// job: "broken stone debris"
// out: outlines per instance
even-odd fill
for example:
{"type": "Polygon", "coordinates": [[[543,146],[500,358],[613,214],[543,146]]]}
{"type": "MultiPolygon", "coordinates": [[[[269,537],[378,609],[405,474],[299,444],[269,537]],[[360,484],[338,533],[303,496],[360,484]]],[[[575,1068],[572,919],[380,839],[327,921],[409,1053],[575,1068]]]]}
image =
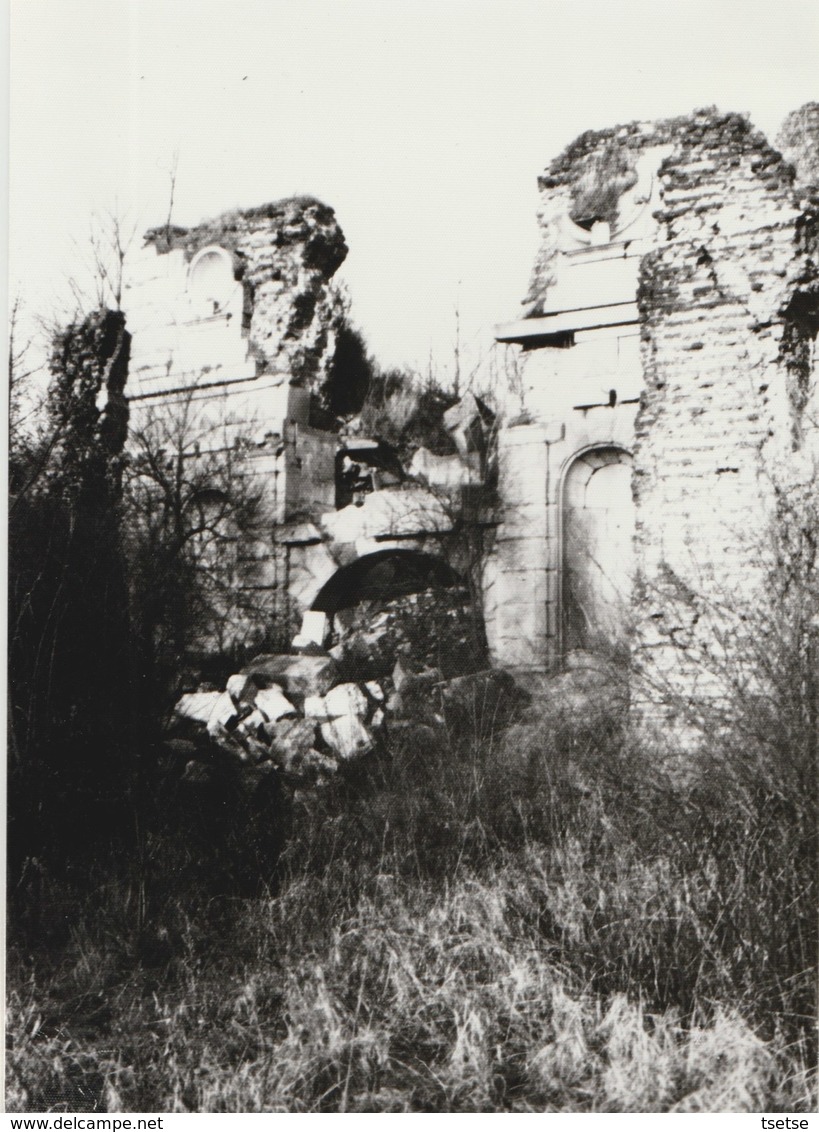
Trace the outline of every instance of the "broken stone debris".
{"type": "Polygon", "coordinates": [[[313,718],[325,722],[345,716],[356,717],[363,720],[368,713],[369,703],[367,695],[356,683],[344,683],[336,686],[324,696],[307,696],[304,703],[304,714],[306,718],[313,718]]]}
{"type": "MultiPolygon", "coordinates": [[[[435,742],[443,723],[480,717],[494,720],[506,715],[506,709],[520,702],[521,693],[507,672],[486,671],[445,680],[438,668],[422,667],[401,654],[387,680],[339,681],[339,670],[332,658],[272,653],[255,658],[244,670],[229,677],[224,691],[192,692],[182,696],[175,707],[175,720],[201,739],[205,737],[249,774],[254,768],[277,767],[296,788],[321,786],[344,765],[372,753],[386,732],[402,747],[422,736],[425,744],[435,742]]],[[[182,738],[172,738],[174,754],[184,755],[186,782],[199,773],[189,764],[204,756],[200,746],[182,738]]]]}
{"type": "Polygon", "coordinates": [[[445,532],[452,529],[453,520],[443,502],[430,491],[420,487],[408,487],[401,489],[387,489],[375,491],[365,496],[360,506],[350,504],[340,510],[323,514],[320,519],[321,526],[331,540],[339,544],[357,544],[363,540],[382,538],[387,535],[398,536],[417,535],[424,532],[445,532]]]}
{"type": "Polygon", "coordinates": [[[311,656],[300,654],[269,654],[256,657],[243,670],[243,674],[252,676],[261,688],[268,688],[273,684],[279,684],[287,695],[303,699],[311,695],[322,695],[333,686],[337,678],[337,668],[332,658],[328,656],[311,656]]]}
{"type": "Polygon", "coordinates": [[[320,724],[321,737],[340,759],[347,761],[368,753],[373,749],[374,743],[372,736],[359,717],[352,715],[345,715],[320,724]]]}
{"type": "Polygon", "coordinates": [[[444,425],[453,437],[459,454],[465,462],[469,463],[469,457],[474,453],[485,455],[488,442],[488,437],[495,423],[495,416],[485,403],[470,392],[444,413],[444,425]]]}
{"type": "Polygon", "coordinates": [[[409,473],[430,487],[442,489],[455,489],[468,485],[477,484],[482,481],[480,459],[473,459],[478,453],[469,453],[465,455],[438,456],[423,446],[417,449],[409,466],[409,473]]]}
{"type": "MultiPolygon", "coordinates": [[[[275,763],[293,782],[319,784],[338,770],[339,760],[348,761],[371,751],[375,743],[365,721],[385,695],[378,684],[370,691],[351,683],[326,688],[334,669],[329,658],[303,658],[286,655],[262,657],[248,667],[260,670],[254,674],[246,672],[229,677],[225,692],[189,693],[180,698],[175,710],[175,718],[207,736],[213,744],[241,764],[275,763]],[[278,684],[258,689],[254,680],[269,681],[272,672],[301,692],[309,687],[325,688],[327,693],[303,696],[306,713],[302,714],[278,684]],[[293,664],[302,660],[319,660],[321,664],[293,664]]],[[[173,744],[186,743],[184,754],[189,762],[196,745],[174,738],[173,744]]],[[[186,771],[185,780],[191,781],[191,774],[186,771]]]]}

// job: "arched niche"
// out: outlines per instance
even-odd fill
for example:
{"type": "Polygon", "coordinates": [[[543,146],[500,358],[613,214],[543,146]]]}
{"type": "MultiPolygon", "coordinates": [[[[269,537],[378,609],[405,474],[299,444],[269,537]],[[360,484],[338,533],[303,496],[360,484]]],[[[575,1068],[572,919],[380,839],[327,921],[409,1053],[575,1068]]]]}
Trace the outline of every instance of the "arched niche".
{"type": "Polygon", "coordinates": [[[220,314],[227,308],[236,291],[237,285],[234,275],[232,258],[229,252],[219,246],[213,245],[200,250],[191,262],[188,271],[188,290],[191,301],[196,310],[203,316],[220,314]]]}
{"type": "Polygon", "coordinates": [[[631,486],[632,461],[629,453],[620,447],[608,445],[588,449],[576,456],[567,467],[563,480],[561,498],[561,641],[564,654],[579,649],[593,651],[616,651],[626,643],[634,573],[633,542],[635,515],[631,486]]]}

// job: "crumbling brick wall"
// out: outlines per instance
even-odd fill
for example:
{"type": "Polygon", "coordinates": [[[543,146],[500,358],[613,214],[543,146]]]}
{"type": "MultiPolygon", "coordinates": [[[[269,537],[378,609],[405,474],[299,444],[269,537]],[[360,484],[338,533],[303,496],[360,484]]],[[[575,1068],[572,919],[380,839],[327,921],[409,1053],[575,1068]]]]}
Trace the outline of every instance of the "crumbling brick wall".
{"type": "Polygon", "coordinates": [[[146,233],[146,242],[161,254],[182,248],[187,260],[207,246],[220,247],[232,253],[235,279],[241,280],[244,291],[244,322],[251,352],[257,363],[257,373],[283,372],[315,389],[328,380],[333,363],[336,335],[343,322],[342,304],[329,282],[346,257],[348,249],[332,208],[311,197],[293,197],[250,209],[231,212],[189,229],[163,226],[146,233]]]}
{"type": "Polygon", "coordinates": [[[817,317],[816,217],[795,191],[793,169],[743,117],[702,112],[675,126],[673,152],[662,165],[661,238],[655,251],[643,258],[638,295],[645,388],[637,420],[634,453],[638,582],[634,647],[638,704],[667,724],[674,715],[683,728],[696,723],[693,709],[748,682],[776,589],[781,549],[788,537],[789,509],[781,504],[816,492],[816,392],[813,371],[817,317]]]}
{"type": "Polygon", "coordinates": [[[332,278],[347,255],[347,245],[333,209],[312,197],[300,196],[228,213],[190,228],[165,225],[146,232],[144,245],[129,263],[123,300],[134,335],[131,399],[133,433],[150,447],[185,452],[185,460],[214,464],[241,463],[242,473],[261,493],[258,521],[260,531],[251,569],[244,570],[249,617],[230,619],[237,638],[257,635],[273,623],[289,623],[289,596],[283,589],[283,550],[278,544],[277,527],[290,519],[334,507],[338,420],[329,412],[335,387],[346,382],[351,366],[345,303],[332,278]],[[339,341],[348,345],[339,359],[339,341]]]}
{"type": "Polygon", "coordinates": [[[708,109],[660,122],[637,122],[582,134],[539,177],[541,241],[521,319],[497,328],[498,341],[523,347],[515,362],[514,410],[500,433],[502,507],[491,622],[496,660],[549,667],[571,650],[571,639],[563,632],[572,542],[565,489],[574,462],[587,451],[612,447],[632,454],[635,513],[635,588],[630,629],[636,713],[658,716],[665,725],[676,712],[685,728],[696,705],[712,705],[745,681],[782,619],[782,595],[808,580],[816,547],[819,422],[815,376],[817,316],[817,170],[819,166],[819,104],[810,104],[787,118],[777,151],[743,116],[708,109]],[[515,639],[527,644],[528,657],[512,646],[515,639]],[[516,482],[525,467],[526,489],[516,482]]]}
{"type": "Polygon", "coordinates": [[[810,102],[789,114],[784,121],[776,138],[776,146],[785,158],[794,168],[796,177],[795,182],[797,189],[802,191],[806,197],[815,203],[819,197],[819,102],[810,102]]]}

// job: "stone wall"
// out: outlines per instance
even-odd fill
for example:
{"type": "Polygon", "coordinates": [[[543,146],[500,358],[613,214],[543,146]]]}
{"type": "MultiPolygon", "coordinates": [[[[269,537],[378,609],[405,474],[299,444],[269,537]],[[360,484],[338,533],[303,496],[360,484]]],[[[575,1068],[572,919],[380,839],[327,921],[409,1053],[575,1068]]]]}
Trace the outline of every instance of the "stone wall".
{"type": "Polygon", "coordinates": [[[267,484],[272,521],[281,522],[316,507],[333,506],[335,437],[323,418],[323,401],[329,397],[328,384],[337,376],[336,341],[345,324],[343,304],[331,281],[348,250],[332,209],[309,197],[299,197],[224,216],[190,229],[162,227],[150,231],[126,281],[124,303],[134,340],[129,393],[136,428],[161,406],[162,414],[186,414],[207,448],[231,447],[238,437],[255,445],[254,465],[267,484]]]}
{"type": "Polygon", "coordinates": [[[419,447],[412,468],[393,447],[362,435],[352,418],[361,408],[370,370],[362,340],[347,323],[345,304],[331,281],[348,250],[332,209],[312,198],[301,197],[226,215],[189,229],[163,227],[150,231],[126,281],[124,300],[134,344],[129,386],[133,445],[139,449],[141,434],[154,429],[154,450],[184,450],[186,460],[214,469],[230,461],[251,496],[261,485],[262,504],[253,537],[226,537],[213,552],[230,567],[223,615],[214,619],[231,641],[202,636],[201,650],[219,652],[229,645],[252,647],[254,638],[273,637],[275,647],[287,647],[302,619],[339,572],[360,561],[363,574],[389,554],[396,565],[415,555],[447,559],[456,553],[443,543],[453,534],[453,512],[443,502],[479,484],[486,465],[484,409],[473,396],[454,406],[451,422],[443,416],[449,402],[436,403],[429,429],[443,434],[453,454],[446,457],[419,447]]]}
{"type": "Polygon", "coordinates": [[[813,365],[817,319],[816,222],[795,193],[793,169],[744,118],[702,113],[677,130],[674,152],[661,167],[663,206],[659,213],[663,239],[642,262],[639,292],[645,389],[636,424],[634,466],[639,580],[634,658],[647,708],[661,700],[663,722],[676,715],[681,725],[696,724],[691,706],[747,687],[753,664],[777,591],[778,553],[789,521],[780,501],[817,491],[817,404],[813,365]]]}
{"type": "MultiPolygon", "coordinates": [[[[573,577],[593,578],[568,527],[579,504],[577,461],[598,467],[633,458],[635,584],[627,618],[634,664],[636,709],[667,722],[678,706],[683,716],[694,700],[729,693],[728,659],[742,656],[770,600],[772,578],[783,573],[783,553],[794,554],[791,526],[815,524],[818,446],[815,346],[817,324],[816,105],[791,115],[782,131],[784,158],[744,117],[708,110],[656,123],[636,123],[581,135],[540,177],[542,238],[521,320],[499,327],[496,336],[511,352],[506,420],[499,437],[501,510],[496,549],[488,571],[489,636],[496,662],[551,668],[579,641],[594,641],[596,625],[587,624],[578,634],[570,609],[573,577]]],[[[607,553],[590,508],[583,518],[598,560],[607,553]]],[[[588,620],[599,619],[604,586],[588,603],[588,620]]],[[[803,556],[815,542],[815,527],[799,543],[803,556]]]]}
{"type": "MultiPolygon", "coordinates": [[[[348,250],[333,210],[312,197],[295,197],[246,210],[232,212],[190,229],[162,227],[146,232],[146,249],[153,249],[156,256],[170,256],[180,273],[191,270],[207,248],[226,252],[234,286],[228,278],[221,279],[217,263],[205,273],[200,287],[194,275],[188,280],[187,297],[192,320],[233,321],[234,340],[238,331],[247,343],[247,356],[255,360],[255,373],[284,373],[315,391],[328,377],[334,356],[335,336],[341,324],[341,305],[329,282],[344,260],[348,250]]],[[[160,332],[161,319],[151,319],[151,333],[160,332]]],[[[220,359],[209,357],[204,363],[212,367],[220,359]]]]}
{"type": "MultiPolygon", "coordinates": [[[[638,123],[580,137],[540,178],[542,242],[524,304],[525,318],[498,328],[497,340],[507,346],[506,369],[509,387],[499,442],[499,524],[494,552],[487,568],[487,631],[495,663],[518,668],[553,670],[580,641],[601,640],[590,608],[601,604],[592,599],[583,628],[568,611],[574,579],[589,577],[594,570],[610,593],[623,570],[615,547],[600,556],[567,531],[568,499],[577,462],[591,462],[591,472],[630,457],[634,438],[634,422],[643,385],[636,297],[641,258],[656,246],[658,228],[653,213],[660,204],[657,168],[670,150],[673,123],[638,123]]],[[[617,631],[608,642],[614,652],[622,652],[624,631],[617,631]]],[[[616,605],[629,607],[627,594],[616,605]]],[[[594,527],[584,524],[596,543],[594,527]]]]}
{"type": "MultiPolygon", "coordinates": [[[[187,460],[230,461],[242,477],[262,487],[262,530],[252,547],[244,539],[236,584],[242,588],[241,611],[225,619],[236,643],[275,633],[288,639],[301,614],[287,586],[291,553],[283,528],[291,521],[335,507],[335,464],[338,423],[325,412],[335,382],[346,377],[337,357],[339,339],[349,335],[343,301],[333,285],[333,275],[348,253],[343,234],[331,208],[310,197],[297,197],[222,216],[189,229],[167,226],[148,231],[141,251],[129,261],[123,300],[133,337],[129,394],[133,443],[138,447],[140,433],[152,433],[154,447],[184,449],[187,460]]],[[[223,552],[229,557],[232,549],[228,538],[223,552]]],[[[203,636],[202,649],[213,647],[203,636]]]]}

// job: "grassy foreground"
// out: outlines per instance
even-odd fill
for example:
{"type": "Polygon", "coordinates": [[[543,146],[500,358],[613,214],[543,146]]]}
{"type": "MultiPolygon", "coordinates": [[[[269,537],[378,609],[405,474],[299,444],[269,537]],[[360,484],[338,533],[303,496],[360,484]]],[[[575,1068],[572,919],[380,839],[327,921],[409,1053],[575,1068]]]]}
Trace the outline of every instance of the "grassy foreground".
{"type": "Polygon", "coordinates": [[[239,898],[211,867],[226,847],[196,857],[165,829],[145,834],[138,861],[105,870],[98,863],[82,885],[37,874],[35,924],[12,924],[9,970],[7,1108],[11,1111],[360,1111],[812,1111],[815,1106],[815,828],[813,771],[805,752],[757,747],[711,753],[685,783],[663,775],[657,760],[628,746],[612,713],[578,723],[531,712],[503,731],[473,718],[441,731],[417,727],[349,779],[295,803],[289,845],[266,892],[239,898]]]}

